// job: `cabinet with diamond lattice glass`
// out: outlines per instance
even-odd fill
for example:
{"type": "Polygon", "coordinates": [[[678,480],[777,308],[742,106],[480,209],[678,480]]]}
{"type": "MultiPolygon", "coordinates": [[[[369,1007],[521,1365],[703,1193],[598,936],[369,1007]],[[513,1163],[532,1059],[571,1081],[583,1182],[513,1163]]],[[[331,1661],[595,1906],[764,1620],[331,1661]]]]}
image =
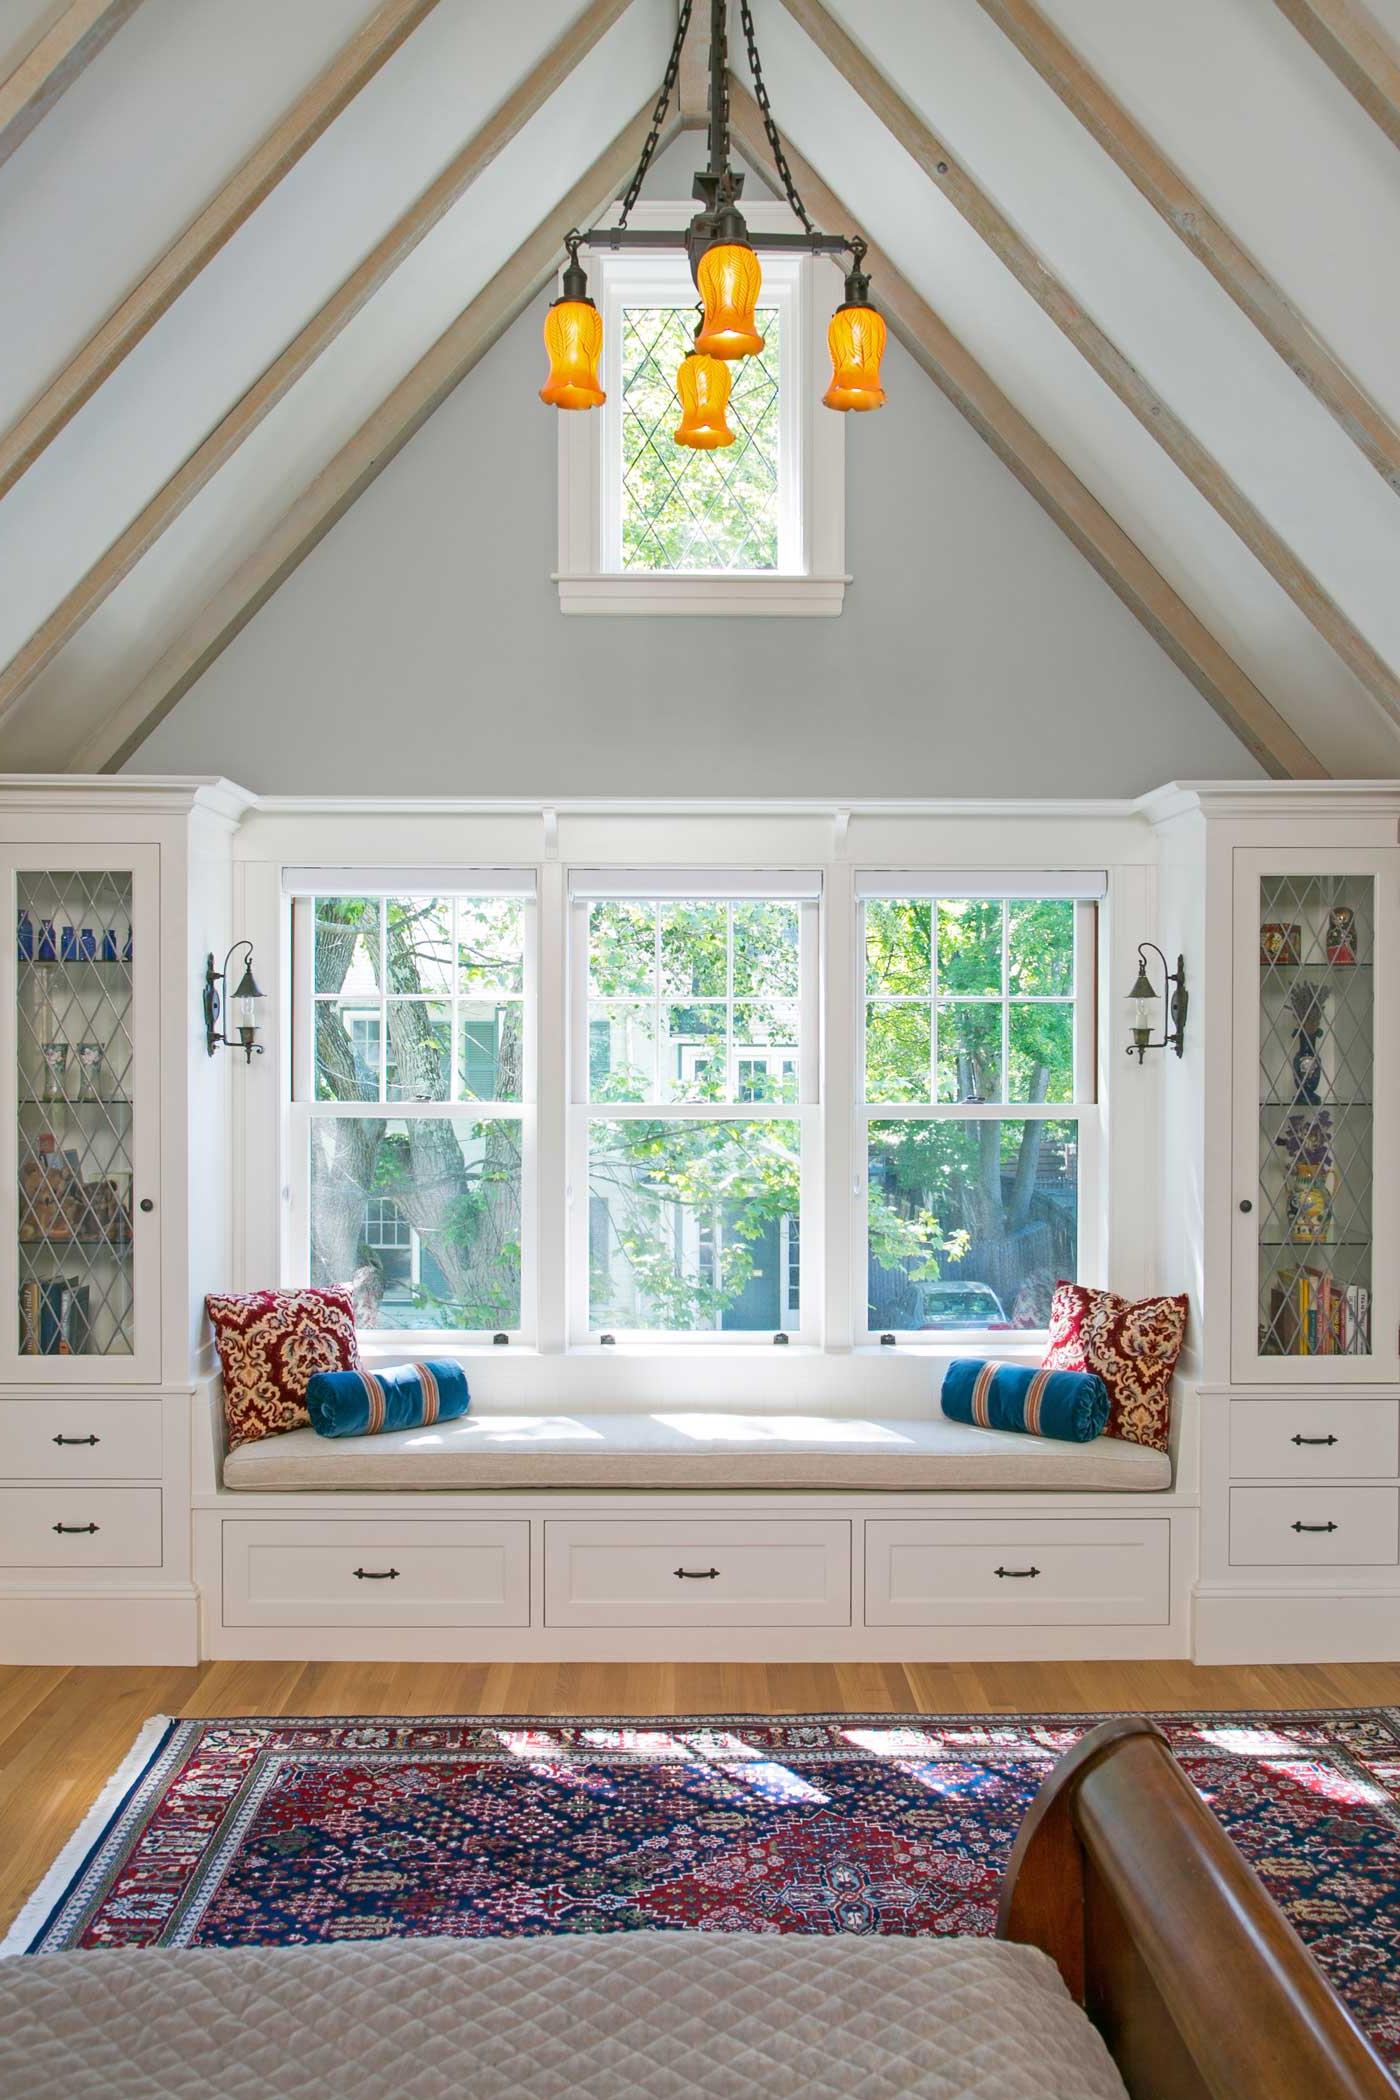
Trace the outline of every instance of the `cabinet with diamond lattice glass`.
{"type": "MultiPolygon", "coordinates": [[[[153,886],[154,866],[136,849],[128,866],[18,866],[13,873],[11,1028],[13,1032],[12,1181],[15,1203],[4,1353],[19,1380],[58,1381],[95,1374],[141,1377],[154,1336],[155,1275],[140,1205],[154,1179],[147,1162],[154,1131],[147,1098],[154,1084],[154,953],[154,914],[143,908],[153,886]]],[[[88,858],[83,849],[68,849],[71,861],[88,858]]]]}
{"type": "Polygon", "coordinates": [[[1395,1177],[1392,1116],[1380,1075],[1394,1070],[1386,947],[1378,938],[1383,882],[1374,857],[1344,853],[1299,855],[1296,864],[1239,867],[1242,891],[1237,919],[1237,988],[1249,984],[1251,1013],[1236,1034],[1249,1094],[1237,1100],[1236,1158],[1255,1186],[1237,1201],[1236,1375],[1347,1381],[1383,1379],[1393,1358],[1396,1248],[1383,1242],[1377,1196],[1395,1177]]]}

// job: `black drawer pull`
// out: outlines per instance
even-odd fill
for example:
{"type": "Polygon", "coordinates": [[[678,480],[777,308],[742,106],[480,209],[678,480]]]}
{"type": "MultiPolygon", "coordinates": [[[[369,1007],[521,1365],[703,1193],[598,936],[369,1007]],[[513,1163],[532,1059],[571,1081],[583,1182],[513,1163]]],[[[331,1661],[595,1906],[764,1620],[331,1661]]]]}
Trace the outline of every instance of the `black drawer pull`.
{"type": "Polygon", "coordinates": [[[84,1525],[66,1525],[60,1522],[55,1524],[52,1528],[55,1533],[62,1535],[72,1535],[95,1534],[99,1531],[99,1527],[94,1521],[84,1525]]]}
{"type": "Polygon", "coordinates": [[[1338,1527],[1335,1522],[1330,1521],[1322,1524],[1310,1524],[1299,1521],[1295,1521],[1291,1527],[1297,1533],[1331,1533],[1336,1531],[1338,1527]]]}
{"type": "Polygon", "coordinates": [[[676,1579],[689,1580],[708,1580],[717,1579],[720,1572],[717,1568],[712,1567],[703,1571],[696,1571],[678,1567],[674,1572],[676,1579]]]}
{"type": "Polygon", "coordinates": [[[1035,1566],[1023,1569],[1012,1569],[999,1566],[995,1571],[996,1577],[1006,1579],[1027,1579],[1037,1577],[1041,1571],[1035,1566]]]}
{"type": "Polygon", "coordinates": [[[52,1440],[56,1446],[96,1446],[100,1440],[96,1433],[81,1437],[72,1437],[61,1434],[55,1434],[52,1440]]]}
{"type": "Polygon", "coordinates": [[[1334,1434],[1318,1437],[1311,1437],[1295,1434],[1291,1440],[1295,1446],[1334,1446],[1339,1441],[1334,1434]]]}
{"type": "Polygon", "coordinates": [[[400,1571],[395,1568],[381,1571],[373,1571],[357,1568],[354,1572],[355,1578],[361,1580],[389,1580],[398,1579],[400,1571]]]}

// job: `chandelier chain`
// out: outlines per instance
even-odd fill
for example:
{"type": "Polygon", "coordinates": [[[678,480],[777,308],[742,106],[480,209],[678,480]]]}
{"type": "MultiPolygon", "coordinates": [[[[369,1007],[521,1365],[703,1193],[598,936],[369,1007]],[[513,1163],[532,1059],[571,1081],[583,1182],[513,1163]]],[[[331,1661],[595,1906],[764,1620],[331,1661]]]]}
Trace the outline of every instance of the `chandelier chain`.
{"type": "Polygon", "coordinates": [[[783,187],[787,203],[808,234],[817,231],[797,191],[771,109],[770,101],[762,73],[750,0],[740,0],[740,14],[756,101],[759,108],[775,166],[783,187]]]}
{"type": "Polygon", "coordinates": [[[676,34],[669,57],[658,99],[653,110],[650,129],[636,169],[624,197],[618,230],[626,229],[631,210],[635,205],[658,144],[678,75],[682,52],[693,9],[693,0],[681,0],[676,34]]]}

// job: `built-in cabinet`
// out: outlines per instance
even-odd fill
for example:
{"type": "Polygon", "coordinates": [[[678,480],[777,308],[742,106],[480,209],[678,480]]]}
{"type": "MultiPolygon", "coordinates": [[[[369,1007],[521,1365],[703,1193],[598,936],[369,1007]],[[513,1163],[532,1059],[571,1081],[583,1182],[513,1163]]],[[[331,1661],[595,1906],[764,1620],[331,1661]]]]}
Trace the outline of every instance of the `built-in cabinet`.
{"type": "Polygon", "coordinates": [[[1162,911],[1172,943],[1199,952],[1201,994],[1183,1073],[1164,1074],[1163,1141],[1178,1238],[1201,1249],[1191,1367],[1200,1387],[1202,1547],[1193,1648],[1207,1662],[1400,1657],[1400,842],[1400,795],[1392,787],[1300,786],[1169,791],[1150,800],[1163,844],[1162,911]]]}
{"type": "Polygon", "coordinates": [[[205,950],[227,947],[230,838],[247,798],[219,783],[88,783],[38,778],[0,783],[0,1184],[6,1195],[0,1232],[0,1654],[6,1659],[194,1661],[198,1653],[197,1602],[191,1575],[189,1408],[205,1364],[195,1308],[225,1260],[228,1151],[223,1071],[208,1069],[198,1022],[199,969],[205,950]]]}

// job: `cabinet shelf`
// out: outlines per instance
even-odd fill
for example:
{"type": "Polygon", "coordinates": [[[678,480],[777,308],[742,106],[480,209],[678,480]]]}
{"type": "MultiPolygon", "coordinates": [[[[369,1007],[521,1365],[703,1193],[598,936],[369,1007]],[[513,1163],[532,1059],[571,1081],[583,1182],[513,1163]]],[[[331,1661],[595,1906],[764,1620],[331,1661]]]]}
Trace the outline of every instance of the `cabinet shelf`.
{"type": "Polygon", "coordinates": [[[112,1108],[116,1107],[129,1108],[133,1105],[130,1097],[123,1096],[109,1097],[46,1097],[29,1094],[18,1096],[20,1107],[35,1107],[50,1110],[96,1107],[112,1108]]]}

